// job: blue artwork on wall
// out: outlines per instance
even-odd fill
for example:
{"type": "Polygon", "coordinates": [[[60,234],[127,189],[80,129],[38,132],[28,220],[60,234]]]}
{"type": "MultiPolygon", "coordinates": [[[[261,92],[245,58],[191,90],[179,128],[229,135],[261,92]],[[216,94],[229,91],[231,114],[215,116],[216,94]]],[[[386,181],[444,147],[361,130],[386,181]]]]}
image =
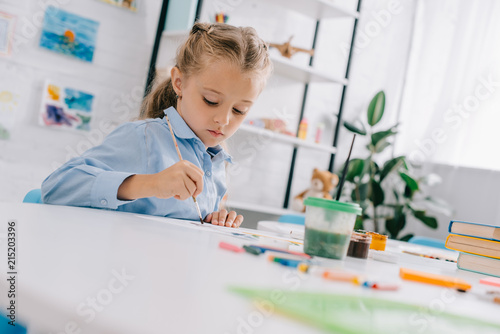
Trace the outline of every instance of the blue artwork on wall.
{"type": "Polygon", "coordinates": [[[90,122],[93,116],[93,107],[94,95],[86,92],[68,87],[64,85],[47,80],[45,84],[39,119],[41,125],[48,127],[75,130],[91,131],[90,122]]]}
{"type": "Polygon", "coordinates": [[[41,35],[40,46],[49,50],[60,53],[72,56],[87,62],[92,62],[95,48],[99,23],[95,21],[73,14],[51,6],[49,6],[46,11],[44,18],[41,35]]]}
{"type": "Polygon", "coordinates": [[[73,89],[69,88],[65,88],[65,103],[69,109],[73,109],[83,111],[89,113],[92,111],[92,104],[94,96],[90,94],[73,89]]]}

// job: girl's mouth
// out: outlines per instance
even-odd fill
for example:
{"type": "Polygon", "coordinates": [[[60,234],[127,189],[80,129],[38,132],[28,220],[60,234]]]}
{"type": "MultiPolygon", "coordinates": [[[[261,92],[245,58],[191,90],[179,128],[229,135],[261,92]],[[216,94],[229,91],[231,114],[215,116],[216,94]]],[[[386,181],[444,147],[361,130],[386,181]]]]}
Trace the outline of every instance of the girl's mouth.
{"type": "Polygon", "coordinates": [[[211,135],[215,137],[218,137],[223,136],[223,133],[218,131],[212,130],[208,130],[211,135]]]}

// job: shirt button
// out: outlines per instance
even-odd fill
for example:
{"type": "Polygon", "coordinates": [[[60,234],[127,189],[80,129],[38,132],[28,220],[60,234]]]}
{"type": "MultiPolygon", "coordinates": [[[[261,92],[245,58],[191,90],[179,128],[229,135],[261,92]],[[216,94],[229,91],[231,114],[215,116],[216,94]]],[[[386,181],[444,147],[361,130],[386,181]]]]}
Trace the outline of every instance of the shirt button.
{"type": "Polygon", "coordinates": [[[206,173],[205,171],[206,176],[210,177],[211,176],[211,172],[207,170],[206,173]]]}
{"type": "Polygon", "coordinates": [[[100,201],[101,205],[105,206],[106,204],[107,206],[107,200],[103,199],[100,201]]]}

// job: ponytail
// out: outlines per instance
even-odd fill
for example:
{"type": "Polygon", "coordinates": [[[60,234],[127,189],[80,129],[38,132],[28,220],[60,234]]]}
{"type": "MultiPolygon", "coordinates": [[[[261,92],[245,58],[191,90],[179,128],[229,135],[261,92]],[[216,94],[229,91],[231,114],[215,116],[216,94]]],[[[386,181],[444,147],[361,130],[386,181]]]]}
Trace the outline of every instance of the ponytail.
{"type": "Polygon", "coordinates": [[[159,82],[158,83],[156,79],[153,83],[153,87],[146,97],[144,99],[142,103],[141,108],[139,119],[156,118],[164,118],[164,110],[170,107],[176,107],[177,101],[176,94],[173,88],[171,78],[167,79],[159,82]]]}

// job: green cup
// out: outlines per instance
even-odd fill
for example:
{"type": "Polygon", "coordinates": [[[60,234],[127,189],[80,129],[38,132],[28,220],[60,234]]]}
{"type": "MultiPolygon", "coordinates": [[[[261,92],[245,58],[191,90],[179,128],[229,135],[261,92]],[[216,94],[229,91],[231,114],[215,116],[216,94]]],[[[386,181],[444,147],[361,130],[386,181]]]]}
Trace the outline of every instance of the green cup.
{"type": "Polygon", "coordinates": [[[310,255],[343,260],[346,256],[351,236],[357,216],[362,214],[362,208],[357,203],[348,203],[313,197],[308,197],[304,202],[306,209],[305,227],[304,248],[304,252],[310,255]]]}

